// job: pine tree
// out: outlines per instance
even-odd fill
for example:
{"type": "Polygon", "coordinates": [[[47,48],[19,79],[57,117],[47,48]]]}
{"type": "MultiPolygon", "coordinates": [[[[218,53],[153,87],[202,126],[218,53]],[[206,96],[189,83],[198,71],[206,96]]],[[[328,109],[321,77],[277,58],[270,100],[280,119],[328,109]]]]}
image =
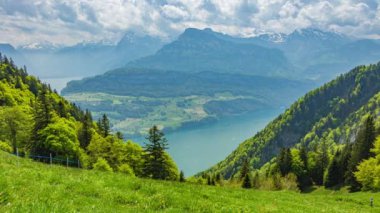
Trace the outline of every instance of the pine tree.
{"type": "Polygon", "coordinates": [[[307,188],[308,186],[312,185],[312,180],[311,182],[310,174],[308,166],[308,155],[307,148],[305,144],[302,144],[300,148],[300,150],[299,155],[303,165],[303,171],[298,177],[297,175],[298,187],[302,190],[303,190],[307,188]]]}
{"type": "Polygon", "coordinates": [[[37,100],[35,105],[34,122],[35,120],[34,125],[32,133],[32,145],[31,149],[32,153],[39,154],[48,154],[48,150],[40,143],[39,131],[45,128],[51,121],[51,115],[52,109],[51,102],[50,102],[47,88],[43,86],[41,93],[37,96],[37,100]]]}
{"type": "Polygon", "coordinates": [[[339,160],[340,176],[339,184],[343,184],[345,183],[345,179],[348,172],[350,159],[351,158],[352,148],[353,144],[347,142],[343,149],[342,150],[341,156],[339,160]]]}
{"type": "Polygon", "coordinates": [[[64,118],[67,117],[67,114],[65,106],[63,102],[64,101],[59,101],[58,104],[57,108],[57,112],[59,116],[64,118]]]}
{"type": "Polygon", "coordinates": [[[211,185],[215,186],[216,184],[215,178],[213,176],[211,179],[211,185]]]}
{"type": "Polygon", "coordinates": [[[82,126],[80,130],[80,133],[78,138],[80,142],[80,146],[84,149],[89,145],[92,138],[92,131],[93,126],[92,121],[93,123],[92,116],[89,110],[86,110],[85,115],[84,114],[82,121],[81,119],[82,126]]]}
{"type": "Polygon", "coordinates": [[[308,169],[308,158],[307,149],[305,144],[302,144],[300,150],[300,157],[304,164],[304,167],[307,171],[308,169]]]}
{"type": "Polygon", "coordinates": [[[221,183],[221,174],[219,173],[217,173],[215,177],[215,179],[217,183],[221,183]]]}
{"type": "Polygon", "coordinates": [[[322,141],[319,145],[318,147],[316,161],[316,165],[314,175],[315,173],[314,180],[315,184],[319,185],[323,185],[324,175],[325,172],[329,164],[329,159],[328,146],[326,142],[327,141],[322,141]]]}
{"type": "Polygon", "coordinates": [[[333,159],[331,163],[328,168],[327,173],[326,179],[324,182],[325,187],[332,187],[337,185],[340,184],[340,179],[342,175],[339,161],[340,161],[341,155],[340,151],[338,150],[335,154],[333,159]]]}
{"type": "Polygon", "coordinates": [[[240,175],[240,180],[242,180],[249,172],[249,163],[247,157],[245,160],[244,158],[243,164],[241,168],[240,175]]]}
{"type": "Polygon", "coordinates": [[[249,174],[246,174],[243,180],[242,187],[243,188],[247,188],[245,189],[252,188],[252,185],[251,180],[249,176],[249,174]]]}
{"type": "Polygon", "coordinates": [[[284,176],[289,173],[291,172],[292,158],[289,148],[282,148],[279,155],[277,159],[277,162],[281,175],[284,176]]]}
{"type": "Polygon", "coordinates": [[[348,170],[346,174],[346,182],[350,187],[350,191],[356,191],[360,190],[361,186],[359,182],[356,179],[354,175],[360,162],[372,156],[371,151],[370,151],[373,147],[376,133],[375,130],[373,116],[369,115],[366,120],[363,127],[360,130],[354,143],[352,148],[350,162],[349,160],[348,170]]]}
{"type": "Polygon", "coordinates": [[[106,114],[102,114],[104,115],[100,118],[99,119],[97,123],[99,131],[99,132],[103,137],[107,137],[110,133],[110,122],[106,114]]]}
{"type": "Polygon", "coordinates": [[[169,174],[168,167],[168,163],[165,157],[165,150],[168,149],[168,144],[163,132],[158,129],[157,126],[153,126],[149,131],[148,137],[146,139],[150,142],[145,145],[145,155],[144,168],[143,168],[145,176],[150,177],[154,179],[167,179],[169,174]]]}
{"type": "Polygon", "coordinates": [[[252,187],[257,189],[260,188],[260,180],[259,173],[256,171],[254,175],[252,183],[252,187]]]}
{"type": "Polygon", "coordinates": [[[184,173],[182,170],[180,171],[179,182],[185,182],[186,181],[185,178],[184,173]]]}

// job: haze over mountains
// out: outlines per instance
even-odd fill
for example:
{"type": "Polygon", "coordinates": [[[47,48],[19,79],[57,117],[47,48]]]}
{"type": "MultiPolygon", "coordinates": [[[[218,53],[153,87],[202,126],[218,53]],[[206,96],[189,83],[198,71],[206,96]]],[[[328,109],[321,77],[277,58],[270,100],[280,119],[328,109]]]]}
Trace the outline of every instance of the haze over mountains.
{"type": "Polygon", "coordinates": [[[108,42],[85,42],[70,46],[62,46],[49,43],[34,43],[22,46],[16,48],[9,44],[0,44],[0,52],[14,58],[18,65],[27,65],[29,72],[42,78],[78,77],[89,76],[104,73],[105,71],[123,66],[128,62],[135,59],[152,54],[160,48],[165,42],[157,37],[153,37],[131,33],[126,33],[119,42],[115,44],[108,42]]]}

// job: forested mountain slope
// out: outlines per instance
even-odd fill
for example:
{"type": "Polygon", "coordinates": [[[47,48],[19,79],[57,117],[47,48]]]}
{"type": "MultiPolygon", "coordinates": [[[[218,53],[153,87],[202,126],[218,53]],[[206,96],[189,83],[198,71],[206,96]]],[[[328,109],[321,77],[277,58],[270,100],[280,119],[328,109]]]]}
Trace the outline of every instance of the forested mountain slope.
{"type": "Polygon", "coordinates": [[[119,133],[114,134],[110,129],[110,122],[105,114],[96,123],[92,119],[92,115],[88,110],[83,111],[78,107],[51,90],[49,85],[44,84],[35,77],[27,74],[25,68],[18,68],[12,60],[0,54],[0,150],[37,159],[41,161],[52,163],[53,158],[60,163],[64,161],[68,166],[70,162],[75,162],[75,167],[120,172],[132,175],[162,179],[177,179],[179,172],[174,162],[166,152],[167,144],[160,144],[164,136],[155,126],[148,132],[160,147],[159,149],[153,145],[146,144],[145,149],[131,141],[123,142],[123,136],[119,133]],[[152,153],[159,157],[161,164],[155,164],[154,169],[151,165],[155,163],[151,157],[152,153]]]}
{"type": "Polygon", "coordinates": [[[250,163],[253,167],[258,168],[270,160],[278,154],[281,148],[288,147],[292,147],[301,142],[307,145],[311,149],[322,140],[327,140],[333,143],[351,142],[356,136],[357,126],[360,122],[369,112],[376,116],[379,111],[380,101],[380,84],[378,83],[380,79],[380,63],[367,66],[359,66],[345,74],[317,89],[310,92],[296,102],[288,109],[274,120],[268,124],[266,128],[259,132],[253,137],[245,141],[232,153],[227,158],[205,172],[221,173],[227,178],[237,173],[244,159],[248,158],[250,163]]]}
{"type": "Polygon", "coordinates": [[[285,92],[291,96],[299,91],[304,91],[312,85],[311,82],[298,81],[281,78],[234,74],[211,72],[185,73],[177,71],[168,71],[140,68],[120,68],[97,76],[69,82],[67,86],[62,91],[63,95],[74,93],[87,92],[102,92],[115,95],[132,96],[159,97],[173,97],[195,95],[213,95],[218,93],[229,92],[235,95],[247,95],[262,96],[262,98],[277,102],[281,97],[280,93],[285,92]]]}

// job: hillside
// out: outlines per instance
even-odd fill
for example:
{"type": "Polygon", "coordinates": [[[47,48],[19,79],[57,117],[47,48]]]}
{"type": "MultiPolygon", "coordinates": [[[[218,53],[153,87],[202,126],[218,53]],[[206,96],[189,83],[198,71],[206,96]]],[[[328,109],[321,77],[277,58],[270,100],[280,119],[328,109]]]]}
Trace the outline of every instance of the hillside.
{"type": "Polygon", "coordinates": [[[375,204],[373,208],[369,207],[369,200],[371,196],[376,200],[380,200],[380,193],[350,193],[320,190],[307,194],[303,194],[287,191],[270,191],[248,190],[224,187],[216,187],[175,182],[149,180],[130,177],[123,174],[91,171],[37,163],[27,159],[15,157],[0,151],[0,212],[26,212],[32,210],[38,212],[70,212],[74,211],[85,212],[122,212],[129,211],[150,212],[154,211],[175,212],[204,212],[227,211],[274,212],[371,212],[380,210],[379,206],[375,204]]]}
{"type": "Polygon", "coordinates": [[[278,154],[281,148],[292,147],[301,142],[306,145],[312,150],[322,141],[332,143],[337,143],[352,142],[355,138],[360,123],[368,113],[373,113],[376,121],[380,106],[380,86],[378,83],[380,79],[380,63],[374,65],[360,66],[317,89],[310,92],[296,102],[288,109],[274,120],[264,129],[245,141],[234,151],[227,158],[205,172],[222,173],[227,179],[238,172],[244,159],[248,158],[250,165],[255,168],[259,168],[278,154]]]}
{"type": "Polygon", "coordinates": [[[0,150],[23,156],[30,156],[34,159],[42,162],[59,163],[66,162],[66,165],[89,169],[122,172],[132,176],[169,180],[174,180],[178,178],[179,172],[175,163],[167,152],[167,145],[163,144],[163,133],[155,126],[151,127],[149,131],[150,138],[143,148],[131,141],[124,141],[121,132],[111,132],[109,118],[105,114],[95,123],[89,110],[83,111],[74,104],[70,103],[56,92],[51,90],[50,86],[42,83],[36,78],[28,74],[24,68],[19,68],[6,56],[0,56],[0,150]],[[158,164],[151,158],[152,152],[161,159],[158,164]],[[155,145],[149,145],[154,140],[155,145]]]}
{"type": "Polygon", "coordinates": [[[82,107],[90,109],[97,116],[102,113],[107,113],[118,130],[128,134],[141,134],[154,123],[164,126],[166,130],[179,128],[192,123],[208,123],[224,116],[244,114],[267,108],[278,108],[286,106],[313,86],[311,82],[302,82],[280,78],[211,72],[189,73],[174,71],[165,71],[150,69],[120,68],[101,75],[77,81],[70,81],[62,93],[65,97],[82,107]]]}

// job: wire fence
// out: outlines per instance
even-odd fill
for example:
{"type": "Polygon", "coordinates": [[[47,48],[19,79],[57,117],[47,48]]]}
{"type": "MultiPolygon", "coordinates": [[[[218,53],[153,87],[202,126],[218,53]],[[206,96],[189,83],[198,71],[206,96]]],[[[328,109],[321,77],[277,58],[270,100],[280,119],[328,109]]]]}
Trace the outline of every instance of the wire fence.
{"type": "Polygon", "coordinates": [[[81,168],[81,164],[79,159],[71,159],[68,157],[53,157],[53,156],[50,152],[49,156],[39,155],[28,155],[24,153],[20,153],[19,154],[18,149],[16,149],[16,153],[14,153],[15,156],[20,157],[29,158],[34,160],[37,161],[50,164],[50,165],[55,164],[62,165],[68,167],[76,167],[81,168]]]}

